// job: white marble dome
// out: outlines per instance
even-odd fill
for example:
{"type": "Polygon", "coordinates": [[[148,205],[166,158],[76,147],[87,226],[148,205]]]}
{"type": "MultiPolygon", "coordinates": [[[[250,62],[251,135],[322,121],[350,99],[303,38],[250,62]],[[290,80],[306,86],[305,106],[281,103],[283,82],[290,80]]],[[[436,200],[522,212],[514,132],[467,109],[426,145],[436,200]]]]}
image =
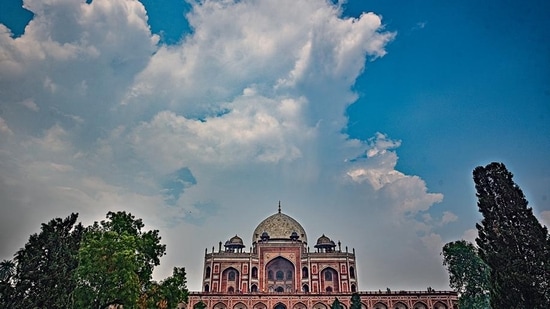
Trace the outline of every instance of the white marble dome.
{"type": "Polygon", "coordinates": [[[261,238],[263,233],[266,232],[271,240],[278,239],[289,239],[294,231],[298,236],[298,240],[307,243],[307,238],[306,233],[304,229],[296,220],[289,216],[283,213],[279,210],[276,214],[270,216],[262,221],[256,228],[253,233],[252,238],[252,243],[257,243],[261,238]]]}

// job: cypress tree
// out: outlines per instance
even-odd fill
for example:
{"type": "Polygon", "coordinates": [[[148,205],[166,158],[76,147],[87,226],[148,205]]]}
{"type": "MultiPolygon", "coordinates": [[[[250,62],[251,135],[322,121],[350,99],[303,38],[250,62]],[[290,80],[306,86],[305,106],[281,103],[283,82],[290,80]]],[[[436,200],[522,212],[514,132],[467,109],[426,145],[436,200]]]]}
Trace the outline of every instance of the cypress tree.
{"type": "Polygon", "coordinates": [[[493,308],[526,308],[535,309],[550,308],[550,240],[547,229],[539,223],[518,185],[513,182],[513,176],[502,163],[492,163],[484,167],[476,167],[473,176],[477,193],[479,211],[484,216],[480,224],[476,224],[478,231],[477,243],[480,256],[491,269],[491,304],[493,308]]]}
{"type": "Polygon", "coordinates": [[[351,299],[350,309],[360,309],[362,308],[361,303],[360,295],[357,293],[353,293],[351,299]]]}
{"type": "Polygon", "coordinates": [[[339,298],[335,298],[335,299],[331,305],[331,309],[342,309],[343,307],[339,300],[337,299],[339,298]]]}

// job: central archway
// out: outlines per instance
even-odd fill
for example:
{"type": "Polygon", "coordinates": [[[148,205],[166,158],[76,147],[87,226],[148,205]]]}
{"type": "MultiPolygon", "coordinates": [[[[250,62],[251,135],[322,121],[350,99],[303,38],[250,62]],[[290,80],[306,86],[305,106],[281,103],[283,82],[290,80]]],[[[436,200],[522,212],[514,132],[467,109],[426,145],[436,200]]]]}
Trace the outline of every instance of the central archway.
{"type": "Polygon", "coordinates": [[[266,266],[267,279],[266,285],[272,293],[274,291],[279,292],[295,292],[295,269],[294,264],[288,260],[282,257],[277,257],[269,262],[266,266]]]}

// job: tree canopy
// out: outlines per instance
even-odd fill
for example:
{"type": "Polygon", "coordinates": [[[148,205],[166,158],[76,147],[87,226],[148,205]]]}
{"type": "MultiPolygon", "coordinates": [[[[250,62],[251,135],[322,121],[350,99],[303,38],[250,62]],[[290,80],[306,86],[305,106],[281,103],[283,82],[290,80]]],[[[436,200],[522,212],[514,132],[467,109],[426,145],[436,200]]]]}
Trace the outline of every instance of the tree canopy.
{"type": "Polygon", "coordinates": [[[160,258],[165,252],[165,245],[160,244],[160,237],[157,230],[153,231],[142,232],[144,225],[141,219],[137,219],[131,214],[124,212],[108,212],[106,221],[96,222],[86,230],[79,252],[79,266],[76,273],[78,284],[75,293],[75,301],[78,306],[92,308],[97,308],[115,300],[126,308],[136,308],[141,294],[146,288],[151,280],[153,268],[160,263],[160,258]]]}
{"type": "Polygon", "coordinates": [[[72,214],[64,219],[56,218],[42,225],[40,233],[31,235],[28,242],[15,255],[14,260],[5,260],[0,263],[0,308],[104,308],[113,304],[122,305],[126,308],[175,308],[181,302],[187,300],[186,275],[184,268],[174,267],[172,275],[159,283],[152,281],[153,268],[160,264],[160,257],[164,255],[166,250],[165,245],[161,244],[158,230],[144,231],[144,223],[129,213],[121,212],[107,212],[107,219],[84,228],[77,220],[78,214],[72,214]]]}
{"type": "Polygon", "coordinates": [[[13,281],[14,285],[12,303],[11,308],[72,308],[72,297],[76,282],[73,275],[78,265],[77,255],[83,231],[82,225],[76,222],[79,215],[74,213],[64,219],[56,218],[42,225],[40,233],[31,235],[27,244],[16,253],[14,260],[16,266],[13,281]]]}
{"type": "Polygon", "coordinates": [[[481,223],[476,225],[478,232],[476,242],[479,248],[479,255],[490,268],[491,293],[491,305],[495,308],[550,308],[550,239],[546,227],[542,226],[534,215],[521,189],[513,180],[513,176],[502,163],[492,163],[484,167],[480,166],[473,171],[473,176],[477,193],[479,211],[483,216],[481,223]]]}
{"type": "Polygon", "coordinates": [[[350,309],[360,309],[362,308],[361,303],[361,301],[359,293],[353,293],[351,299],[350,309]]]}
{"type": "Polygon", "coordinates": [[[343,307],[341,303],[338,299],[339,298],[335,298],[332,304],[331,305],[331,309],[342,309],[343,307]]]}
{"type": "Polygon", "coordinates": [[[459,308],[470,309],[484,309],[489,308],[490,299],[489,295],[490,283],[489,278],[490,270],[486,263],[480,258],[474,245],[463,240],[447,243],[443,248],[443,264],[448,270],[450,281],[450,287],[459,293],[459,308]]]}

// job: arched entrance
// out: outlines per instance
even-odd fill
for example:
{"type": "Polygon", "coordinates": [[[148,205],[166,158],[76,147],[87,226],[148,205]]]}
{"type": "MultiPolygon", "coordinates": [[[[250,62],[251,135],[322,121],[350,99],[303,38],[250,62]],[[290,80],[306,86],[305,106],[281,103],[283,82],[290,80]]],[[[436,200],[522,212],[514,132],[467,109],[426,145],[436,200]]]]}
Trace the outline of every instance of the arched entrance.
{"type": "Polygon", "coordinates": [[[282,257],[277,257],[269,262],[266,266],[267,279],[266,286],[271,287],[274,291],[281,292],[295,292],[295,268],[293,264],[288,260],[282,257]],[[278,288],[281,287],[282,291],[278,288]]]}
{"type": "Polygon", "coordinates": [[[285,309],[287,308],[283,303],[279,303],[275,305],[274,309],[285,309]]]}
{"type": "Polygon", "coordinates": [[[340,291],[339,286],[338,274],[335,269],[328,267],[321,271],[321,279],[322,289],[327,292],[338,292],[340,291]]]}

